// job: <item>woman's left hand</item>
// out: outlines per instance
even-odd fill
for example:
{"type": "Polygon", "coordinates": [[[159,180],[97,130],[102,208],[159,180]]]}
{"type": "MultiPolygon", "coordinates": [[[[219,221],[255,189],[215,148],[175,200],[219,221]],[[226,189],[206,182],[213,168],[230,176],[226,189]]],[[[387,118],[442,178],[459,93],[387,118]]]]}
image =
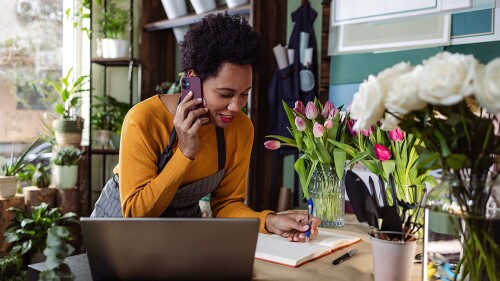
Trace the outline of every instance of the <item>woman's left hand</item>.
{"type": "Polygon", "coordinates": [[[310,234],[310,238],[315,237],[318,233],[317,227],[318,227],[320,223],[320,219],[315,217],[311,217],[311,227],[308,224],[307,214],[292,213],[290,214],[270,214],[266,216],[266,228],[269,232],[288,238],[289,241],[298,242],[302,242],[306,240],[306,231],[311,228],[310,234]]]}

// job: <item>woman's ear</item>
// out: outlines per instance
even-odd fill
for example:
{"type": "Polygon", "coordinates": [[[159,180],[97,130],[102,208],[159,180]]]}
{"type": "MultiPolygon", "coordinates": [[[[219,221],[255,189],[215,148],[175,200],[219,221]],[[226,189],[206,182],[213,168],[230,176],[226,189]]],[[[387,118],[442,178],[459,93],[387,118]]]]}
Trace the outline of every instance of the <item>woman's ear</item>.
{"type": "Polygon", "coordinates": [[[187,76],[188,77],[196,76],[196,74],[193,69],[190,69],[189,71],[188,69],[187,76]]]}

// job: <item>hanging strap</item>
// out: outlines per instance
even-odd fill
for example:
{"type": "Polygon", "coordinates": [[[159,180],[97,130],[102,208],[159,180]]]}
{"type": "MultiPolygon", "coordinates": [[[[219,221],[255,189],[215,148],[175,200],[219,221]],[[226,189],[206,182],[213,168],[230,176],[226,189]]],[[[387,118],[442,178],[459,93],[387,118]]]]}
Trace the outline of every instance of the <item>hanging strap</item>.
{"type": "Polygon", "coordinates": [[[219,171],[223,169],[224,169],[225,165],[226,157],[226,148],[225,144],[224,131],[222,128],[215,126],[216,128],[216,132],[218,151],[218,159],[219,171]]]}
{"type": "MultiPolygon", "coordinates": [[[[174,127],[170,136],[169,143],[163,152],[160,156],[157,166],[157,174],[161,173],[166,164],[171,158],[173,154],[172,147],[176,140],[176,131],[174,127]]],[[[216,126],[217,147],[218,149],[218,170],[222,170],[225,166],[226,156],[226,151],[224,134],[224,130],[221,128],[216,126]]]]}
{"type": "Polygon", "coordinates": [[[176,131],[174,127],[170,136],[169,143],[161,155],[160,154],[159,160],[157,166],[157,174],[160,174],[163,169],[168,161],[171,159],[173,153],[172,151],[172,147],[174,144],[176,140],[176,131]]]}

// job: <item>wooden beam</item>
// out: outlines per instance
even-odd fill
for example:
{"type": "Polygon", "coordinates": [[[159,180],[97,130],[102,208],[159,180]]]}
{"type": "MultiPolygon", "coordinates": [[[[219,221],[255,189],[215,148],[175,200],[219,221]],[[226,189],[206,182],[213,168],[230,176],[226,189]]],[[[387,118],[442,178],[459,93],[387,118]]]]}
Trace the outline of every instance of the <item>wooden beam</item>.
{"type": "Polygon", "coordinates": [[[279,189],[282,181],[282,158],[273,161],[273,153],[264,148],[263,144],[265,140],[265,136],[269,134],[269,117],[268,88],[276,66],[272,48],[278,44],[286,45],[286,36],[287,0],[254,0],[252,3],[252,21],[254,29],[260,33],[261,39],[263,44],[260,59],[260,66],[254,70],[254,77],[251,101],[251,107],[250,116],[254,126],[255,134],[250,166],[248,184],[248,205],[256,211],[267,209],[272,209],[276,210],[277,206],[279,189]],[[271,177],[278,177],[278,180],[273,182],[271,177]]]}
{"type": "Polygon", "coordinates": [[[329,99],[330,71],[330,58],[328,55],[328,42],[330,23],[329,21],[330,17],[330,8],[331,0],[322,0],[322,17],[321,40],[321,45],[320,76],[319,99],[323,104],[329,99]]]}

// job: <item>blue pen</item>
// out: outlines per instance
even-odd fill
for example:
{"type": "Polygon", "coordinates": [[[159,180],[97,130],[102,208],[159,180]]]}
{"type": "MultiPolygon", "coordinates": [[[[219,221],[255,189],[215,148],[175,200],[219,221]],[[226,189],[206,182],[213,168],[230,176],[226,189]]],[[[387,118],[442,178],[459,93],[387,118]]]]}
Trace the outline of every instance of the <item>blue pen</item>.
{"type": "Polygon", "coordinates": [[[309,228],[306,232],[306,242],[309,242],[311,231],[311,219],[313,215],[313,213],[314,207],[312,198],[309,198],[308,203],[308,222],[309,228]]]}

